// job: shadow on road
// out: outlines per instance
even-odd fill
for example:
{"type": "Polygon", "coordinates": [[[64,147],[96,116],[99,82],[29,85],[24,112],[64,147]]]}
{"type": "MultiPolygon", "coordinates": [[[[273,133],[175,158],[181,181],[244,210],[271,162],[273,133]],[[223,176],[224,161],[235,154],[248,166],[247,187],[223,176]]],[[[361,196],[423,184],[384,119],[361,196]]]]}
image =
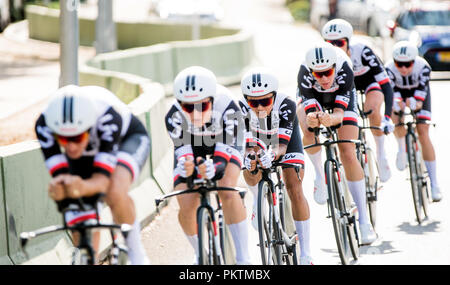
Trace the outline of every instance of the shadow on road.
{"type": "Polygon", "coordinates": [[[432,221],[434,222],[427,223],[424,225],[420,225],[416,224],[414,225],[408,222],[405,222],[398,226],[398,229],[408,234],[417,235],[421,235],[425,233],[436,232],[437,232],[441,222],[439,221],[432,221]]]}
{"type": "Polygon", "coordinates": [[[401,252],[401,251],[395,249],[392,245],[392,241],[384,241],[380,244],[375,246],[374,245],[368,246],[362,246],[360,249],[360,254],[363,255],[370,255],[389,254],[401,252]]]}

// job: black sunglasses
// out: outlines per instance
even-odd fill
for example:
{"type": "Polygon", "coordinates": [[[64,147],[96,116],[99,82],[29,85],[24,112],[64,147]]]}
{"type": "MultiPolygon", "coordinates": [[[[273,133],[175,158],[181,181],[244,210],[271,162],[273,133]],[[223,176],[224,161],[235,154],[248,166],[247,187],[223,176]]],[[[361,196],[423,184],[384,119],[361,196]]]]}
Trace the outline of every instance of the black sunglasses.
{"type": "Polygon", "coordinates": [[[404,62],[394,61],[396,66],[400,68],[403,67],[409,68],[413,63],[415,61],[412,61],[404,62]]]}
{"type": "Polygon", "coordinates": [[[205,102],[193,104],[187,103],[183,103],[179,102],[183,110],[188,113],[192,113],[194,110],[195,109],[200,112],[204,112],[210,108],[212,102],[211,101],[207,101],[205,102]]]}
{"type": "Polygon", "coordinates": [[[261,99],[248,99],[246,96],[246,99],[250,107],[255,108],[256,108],[260,105],[264,107],[266,107],[272,104],[274,100],[274,94],[273,96],[261,99]]]}
{"type": "Polygon", "coordinates": [[[327,40],[327,42],[331,43],[333,46],[342,47],[345,45],[346,41],[345,39],[339,39],[337,40],[327,40]]]}

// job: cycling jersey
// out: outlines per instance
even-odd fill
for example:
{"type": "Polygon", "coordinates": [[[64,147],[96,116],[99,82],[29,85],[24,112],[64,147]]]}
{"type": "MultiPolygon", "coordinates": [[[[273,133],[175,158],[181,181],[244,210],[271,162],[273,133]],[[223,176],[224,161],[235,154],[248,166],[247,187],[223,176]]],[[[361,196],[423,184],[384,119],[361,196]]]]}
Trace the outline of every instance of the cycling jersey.
{"type": "Polygon", "coordinates": [[[249,106],[247,102],[243,99],[238,101],[244,117],[245,127],[246,148],[251,147],[258,146],[265,150],[270,145],[275,146],[279,144],[287,145],[287,149],[286,153],[279,162],[300,164],[304,164],[303,150],[298,121],[296,114],[296,103],[286,95],[281,93],[276,93],[271,113],[265,118],[258,118],[255,112],[249,106]]]}
{"type": "Polygon", "coordinates": [[[138,176],[141,169],[147,158],[149,151],[149,139],[145,128],[139,120],[133,116],[126,104],[122,102],[111,92],[101,87],[93,86],[85,86],[84,89],[91,94],[90,98],[95,102],[97,123],[89,129],[89,142],[81,157],[75,160],[71,159],[61,152],[61,148],[52,131],[47,125],[45,115],[41,114],[36,123],[35,129],[45,159],[45,163],[50,173],[54,177],[63,173],[68,173],[80,176],[85,179],[90,177],[94,173],[101,173],[109,177],[118,163],[126,167],[130,172],[134,179],[138,176]],[[126,146],[131,144],[135,146],[132,148],[126,146]]]}
{"type": "MultiPolygon", "coordinates": [[[[192,124],[187,114],[183,111],[179,102],[175,102],[167,114],[165,120],[167,129],[175,147],[174,164],[175,169],[174,174],[174,186],[187,181],[176,170],[177,163],[180,158],[190,156],[194,158],[201,157],[206,158],[207,155],[212,156],[216,171],[214,180],[218,180],[222,178],[228,162],[233,163],[241,168],[244,137],[242,115],[237,105],[232,98],[231,92],[222,85],[217,85],[217,91],[213,99],[211,120],[201,127],[197,127],[192,124]]],[[[198,175],[195,171],[194,178],[198,175]]]]}
{"type": "Polygon", "coordinates": [[[399,92],[404,101],[410,97],[414,97],[415,99],[423,102],[422,110],[418,114],[418,118],[421,120],[431,120],[431,101],[429,84],[430,78],[431,68],[426,60],[418,56],[414,61],[414,65],[411,74],[407,76],[403,76],[400,74],[393,61],[391,61],[386,65],[386,69],[390,78],[392,87],[395,92],[399,92]]]}
{"type": "Polygon", "coordinates": [[[383,92],[385,104],[385,116],[390,117],[392,110],[393,91],[390,85],[389,78],[385,70],[381,61],[366,44],[355,42],[350,45],[350,54],[353,65],[354,79],[356,89],[366,94],[373,90],[379,90],[383,92]]]}
{"type": "Polygon", "coordinates": [[[354,84],[354,76],[351,62],[347,55],[339,48],[335,48],[337,55],[337,60],[335,68],[335,78],[333,84],[329,89],[325,90],[321,87],[319,83],[315,78],[305,62],[302,64],[299,71],[297,80],[298,84],[297,95],[301,101],[306,114],[317,111],[332,110],[335,108],[339,108],[344,110],[344,114],[343,125],[353,125],[357,126],[358,121],[357,120],[358,116],[356,104],[356,92],[354,84]]]}

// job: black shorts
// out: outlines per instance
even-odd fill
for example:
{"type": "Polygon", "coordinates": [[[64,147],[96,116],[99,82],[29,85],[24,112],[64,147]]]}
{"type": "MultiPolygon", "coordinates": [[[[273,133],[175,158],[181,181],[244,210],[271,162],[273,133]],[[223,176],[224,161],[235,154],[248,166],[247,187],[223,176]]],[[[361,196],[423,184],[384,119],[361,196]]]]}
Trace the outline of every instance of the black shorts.
{"type": "Polygon", "coordinates": [[[366,94],[371,91],[376,90],[383,92],[382,91],[381,87],[374,77],[370,72],[368,72],[362,75],[354,77],[354,81],[356,89],[357,90],[366,94]]]}
{"type": "MultiPolygon", "coordinates": [[[[430,121],[432,117],[431,106],[431,98],[429,85],[427,89],[427,94],[425,98],[425,101],[423,101],[422,109],[418,112],[417,113],[417,123],[426,123],[426,121],[430,121]]],[[[400,91],[403,101],[406,102],[407,97],[414,97],[414,90],[409,90],[407,91],[400,91]]]]}

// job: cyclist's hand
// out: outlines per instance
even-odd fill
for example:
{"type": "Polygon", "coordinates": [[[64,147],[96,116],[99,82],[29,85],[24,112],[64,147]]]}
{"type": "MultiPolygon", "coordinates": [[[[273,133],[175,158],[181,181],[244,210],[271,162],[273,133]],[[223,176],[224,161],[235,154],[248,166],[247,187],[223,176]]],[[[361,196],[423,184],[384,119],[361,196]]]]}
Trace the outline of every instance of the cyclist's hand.
{"type": "Polygon", "coordinates": [[[319,112],[314,112],[307,114],[306,118],[306,122],[309,128],[314,128],[320,127],[320,122],[318,118],[317,119],[318,113],[319,112]]]}
{"type": "Polygon", "coordinates": [[[75,175],[68,175],[64,177],[64,182],[63,180],[66,196],[66,197],[76,199],[84,196],[84,183],[83,179],[79,176],[75,175]]]}
{"type": "Polygon", "coordinates": [[[270,168],[272,165],[272,161],[273,161],[275,157],[275,153],[272,151],[270,150],[266,152],[259,158],[260,161],[260,165],[265,169],[270,168]]]}
{"type": "Polygon", "coordinates": [[[318,114],[318,117],[320,122],[323,126],[328,127],[332,126],[332,118],[330,114],[325,112],[322,112],[318,114]]]}
{"type": "Polygon", "coordinates": [[[381,123],[381,128],[386,134],[390,133],[394,131],[395,126],[392,121],[389,117],[384,116],[381,123]]]}
{"type": "MultiPolygon", "coordinates": [[[[215,176],[215,167],[213,162],[211,159],[207,159],[209,160],[205,160],[202,164],[199,164],[198,169],[202,178],[211,179],[215,176]]],[[[203,159],[200,157],[197,158],[197,163],[201,163],[199,162],[203,159]]]]}
{"type": "Polygon", "coordinates": [[[192,175],[195,166],[193,160],[192,156],[187,156],[189,157],[182,157],[179,159],[178,160],[176,168],[176,172],[180,174],[183,178],[186,178],[192,175]]]}
{"type": "Polygon", "coordinates": [[[60,201],[66,198],[63,183],[63,177],[64,176],[60,175],[51,180],[49,184],[49,190],[48,188],[50,198],[51,198],[56,201],[60,201]]]}
{"type": "Polygon", "coordinates": [[[404,109],[405,105],[401,96],[400,92],[394,92],[393,108],[395,112],[399,112],[399,111],[404,109]]]}
{"type": "Polygon", "coordinates": [[[414,97],[410,97],[406,99],[406,104],[411,110],[416,111],[422,108],[422,104],[423,104],[421,101],[417,101],[414,97]]]}
{"type": "Polygon", "coordinates": [[[250,171],[254,171],[256,167],[257,162],[256,159],[256,154],[253,150],[248,153],[247,154],[244,159],[244,164],[247,170],[250,171]],[[249,158],[252,157],[253,159],[249,158]]]}

